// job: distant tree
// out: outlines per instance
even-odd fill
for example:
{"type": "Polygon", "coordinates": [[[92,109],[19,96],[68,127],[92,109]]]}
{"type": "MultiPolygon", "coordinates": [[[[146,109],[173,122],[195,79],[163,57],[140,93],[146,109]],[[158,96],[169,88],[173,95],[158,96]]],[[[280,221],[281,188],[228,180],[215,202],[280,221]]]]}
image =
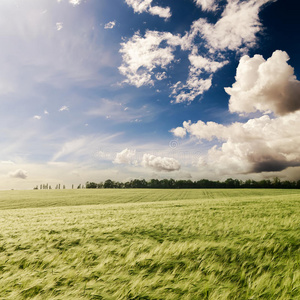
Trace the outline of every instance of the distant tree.
{"type": "Polygon", "coordinates": [[[186,186],[186,181],[184,180],[177,180],[176,183],[176,188],[185,188],[186,186]]]}
{"type": "Polygon", "coordinates": [[[226,183],[226,188],[234,188],[235,186],[235,182],[232,178],[228,178],[227,180],[226,178],[225,185],[226,183]]]}
{"type": "Polygon", "coordinates": [[[131,182],[125,182],[124,184],[124,188],[131,188],[131,182]]]}
{"type": "Polygon", "coordinates": [[[272,184],[270,180],[262,180],[258,182],[259,187],[262,188],[271,188],[272,186],[272,184]]]}
{"type": "Polygon", "coordinates": [[[273,187],[275,188],[279,188],[281,186],[281,182],[279,178],[277,177],[276,176],[273,180],[273,187]]]}
{"type": "Polygon", "coordinates": [[[211,182],[210,181],[206,179],[203,179],[196,182],[197,189],[198,188],[206,188],[210,186],[211,184],[211,182]]]}
{"type": "Polygon", "coordinates": [[[94,189],[98,188],[98,186],[95,182],[86,182],[86,188],[88,189],[92,188],[90,189],[94,189]]]}
{"type": "Polygon", "coordinates": [[[109,179],[105,181],[103,187],[106,188],[114,188],[115,186],[114,187],[114,182],[111,180],[109,179]]]}
{"type": "Polygon", "coordinates": [[[160,187],[161,188],[166,189],[170,187],[169,184],[169,180],[167,179],[162,179],[162,181],[161,179],[159,183],[160,187]]]}
{"type": "Polygon", "coordinates": [[[159,188],[159,183],[160,183],[158,179],[151,179],[149,183],[149,187],[152,188],[159,188]]]}
{"type": "Polygon", "coordinates": [[[281,188],[288,189],[294,188],[295,186],[296,185],[292,182],[288,181],[284,181],[282,182],[281,183],[281,188]]]}
{"type": "Polygon", "coordinates": [[[176,184],[175,180],[171,178],[170,180],[169,178],[169,188],[175,188],[175,184],[176,184]]]}

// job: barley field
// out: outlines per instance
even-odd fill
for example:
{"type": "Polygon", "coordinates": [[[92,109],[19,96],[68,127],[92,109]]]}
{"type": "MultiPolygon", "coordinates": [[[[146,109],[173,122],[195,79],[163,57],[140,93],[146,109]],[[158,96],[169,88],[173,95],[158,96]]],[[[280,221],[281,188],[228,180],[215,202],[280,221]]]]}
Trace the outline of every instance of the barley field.
{"type": "Polygon", "coordinates": [[[208,190],[151,190],[147,189],[105,190],[62,190],[0,191],[0,299],[10,300],[27,299],[180,299],[283,299],[300,299],[300,190],[208,190]]]}

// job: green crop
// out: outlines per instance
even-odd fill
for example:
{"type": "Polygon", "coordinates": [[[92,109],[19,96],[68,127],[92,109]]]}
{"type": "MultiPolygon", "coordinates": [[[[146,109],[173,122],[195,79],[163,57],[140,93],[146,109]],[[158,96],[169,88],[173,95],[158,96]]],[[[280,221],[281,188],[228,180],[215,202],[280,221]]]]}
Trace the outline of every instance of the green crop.
{"type": "Polygon", "coordinates": [[[300,191],[296,190],[136,190],[86,190],[18,191],[0,192],[0,299],[142,299],[286,299],[300,299],[300,191]]]}

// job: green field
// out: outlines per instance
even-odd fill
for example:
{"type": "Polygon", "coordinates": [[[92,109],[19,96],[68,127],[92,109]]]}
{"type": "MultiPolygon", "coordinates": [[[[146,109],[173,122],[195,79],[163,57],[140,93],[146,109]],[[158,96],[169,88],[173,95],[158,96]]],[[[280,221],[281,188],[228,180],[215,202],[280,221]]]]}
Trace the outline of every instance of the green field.
{"type": "Polygon", "coordinates": [[[49,190],[0,192],[0,299],[173,299],[283,299],[300,299],[300,190],[146,190],[130,189],[124,190],[49,190]]]}

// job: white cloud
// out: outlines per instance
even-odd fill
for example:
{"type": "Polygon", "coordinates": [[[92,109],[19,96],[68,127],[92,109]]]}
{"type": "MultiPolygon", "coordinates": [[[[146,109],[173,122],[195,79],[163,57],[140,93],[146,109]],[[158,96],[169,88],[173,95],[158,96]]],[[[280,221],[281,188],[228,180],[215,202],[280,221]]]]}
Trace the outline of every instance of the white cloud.
{"type": "Polygon", "coordinates": [[[175,98],[175,103],[190,102],[194,100],[197,96],[202,95],[205,91],[209,90],[212,84],[212,74],[216,72],[221,68],[229,62],[227,61],[222,61],[220,62],[211,60],[200,55],[198,55],[198,49],[194,46],[193,50],[189,56],[190,65],[188,78],[185,84],[178,82],[172,86],[172,94],[175,98]],[[209,74],[208,78],[205,78],[205,74],[209,74]]]}
{"type": "Polygon", "coordinates": [[[46,110],[44,110],[44,114],[47,115],[50,113],[46,110]]]}
{"type": "Polygon", "coordinates": [[[117,164],[132,164],[133,162],[133,158],[135,157],[136,153],[136,151],[135,150],[131,150],[126,148],[122,151],[116,154],[116,156],[113,162],[117,164]]]}
{"type": "Polygon", "coordinates": [[[61,31],[59,30],[63,29],[63,23],[62,22],[58,22],[57,21],[56,26],[57,31],[61,31]]]}
{"type": "Polygon", "coordinates": [[[28,172],[24,170],[20,169],[17,170],[13,172],[10,172],[9,175],[10,177],[15,178],[26,179],[28,176],[28,172]]]}
{"type": "Polygon", "coordinates": [[[216,0],[195,0],[193,1],[197,4],[196,5],[202,8],[202,10],[207,11],[215,11],[217,8],[216,0]]]}
{"type": "Polygon", "coordinates": [[[116,23],[115,21],[111,21],[107,23],[104,25],[105,30],[106,29],[111,29],[115,27],[116,23]]]}
{"type": "Polygon", "coordinates": [[[69,111],[69,107],[67,106],[62,106],[59,110],[59,112],[65,111],[69,111]]]}
{"type": "Polygon", "coordinates": [[[175,96],[175,103],[190,102],[194,100],[197,96],[202,95],[205,91],[209,90],[212,84],[212,76],[211,76],[207,79],[202,79],[195,75],[196,74],[190,73],[185,85],[180,82],[177,82],[174,86],[173,84],[173,89],[171,95],[175,96]]]}
{"type": "Polygon", "coordinates": [[[154,69],[159,68],[166,69],[169,64],[174,60],[174,55],[173,53],[175,49],[174,44],[176,44],[176,38],[170,33],[154,31],[147,31],[144,37],[141,36],[139,32],[136,32],[132,38],[127,43],[122,43],[120,53],[123,53],[123,64],[118,68],[121,74],[127,77],[126,82],[132,85],[139,87],[143,85],[154,85],[154,69]],[[162,42],[166,42],[166,47],[161,46],[162,42]]]}
{"type": "MultiPolygon", "coordinates": [[[[205,166],[213,172],[218,174],[255,173],[275,171],[280,171],[292,166],[300,166],[300,139],[298,127],[300,128],[300,111],[284,116],[272,119],[266,115],[259,118],[251,119],[245,123],[236,122],[230,125],[226,126],[212,122],[205,123],[201,121],[193,124],[190,122],[184,122],[182,130],[199,139],[211,141],[215,138],[221,142],[220,148],[216,145],[209,150],[206,156],[200,158],[201,167],[205,166]]],[[[174,135],[180,136],[175,130],[174,135]]]]}
{"type": "Polygon", "coordinates": [[[171,12],[169,7],[164,8],[159,6],[152,6],[151,4],[153,0],[125,0],[126,4],[132,7],[135,13],[140,13],[147,12],[151,14],[152,15],[156,15],[162,18],[163,18],[167,19],[171,17],[171,12]]]}
{"type": "Polygon", "coordinates": [[[42,117],[38,115],[35,115],[33,118],[37,120],[40,120],[42,117]]]}
{"type": "Polygon", "coordinates": [[[155,76],[158,81],[162,80],[167,78],[166,72],[157,72],[155,76]]]}
{"type": "Polygon", "coordinates": [[[264,112],[272,111],[278,115],[283,115],[300,109],[300,83],[294,74],[294,70],[287,62],[289,58],[286,52],[277,50],[273,54],[267,61],[260,55],[255,55],[252,59],[248,56],[243,56],[240,61],[236,74],[236,81],[231,88],[224,89],[230,96],[229,108],[231,112],[250,113],[258,110],[264,112]]]}
{"type": "Polygon", "coordinates": [[[152,0],[125,0],[126,3],[133,8],[134,12],[139,13],[146,12],[151,5],[152,0]]]}
{"type": "Polygon", "coordinates": [[[142,162],[142,166],[151,168],[155,170],[156,171],[164,171],[169,172],[176,171],[180,170],[181,167],[178,161],[173,158],[165,157],[161,157],[149,154],[144,154],[143,157],[142,162]]]}
{"type": "Polygon", "coordinates": [[[191,124],[191,121],[186,122],[183,122],[183,127],[178,127],[175,129],[170,130],[172,131],[175,136],[179,137],[183,137],[186,135],[187,131],[190,135],[195,136],[199,139],[204,139],[210,141],[214,138],[217,138],[221,140],[224,139],[228,138],[229,130],[228,132],[227,127],[226,127],[220,124],[218,124],[214,122],[209,122],[205,123],[200,120],[196,123],[191,124]]]}
{"type": "Polygon", "coordinates": [[[164,8],[162,7],[157,6],[153,6],[149,8],[149,12],[150,14],[159,16],[159,17],[167,19],[171,17],[171,15],[172,15],[169,7],[164,8]]]}
{"type": "Polygon", "coordinates": [[[170,132],[171,132],[175,135],[174,136],[182,138],[186,136],[187,132],[185,128],[181,127],[176,127],[178,128],[171,129],[170,132]]]}
{"type": "Polygon", "coordinates": [[[202,56],[198,54],[198,48],[194,47],[192,52],[189,56],[189,60],[191,65],[192,73],[196,73],[199,75],[203,72],[214,73],[216,72],[225,65],[229,63],[229,61],[228,60],[219,62],[218,61],[214,61],[208,58],[202,56]]]}
{"type": "Polygon", "coordinates": [[[74,6],[76,6],[80,4],[81,2],[81,0],[69,0],[69,3],[73,5],[74,6]]]}
{"type": "Polygon", "coordinates": [[[194,22],[191,30],[186,38],[191,43],[194,38],[200,34],[208,43],[206,46],[211,50],[231,50],[238,51],[242,47],[246,48],[253,47],[256,42],[256,35],[261,29],[261,24],[259,20],[259,13],[263,5],[269,2],[273,2],[275,0],[254,0],[246,1],[228,0],[228,4],[224,10],[221,17],[216,24],[212,24],[201,18],[194,22]]]}

